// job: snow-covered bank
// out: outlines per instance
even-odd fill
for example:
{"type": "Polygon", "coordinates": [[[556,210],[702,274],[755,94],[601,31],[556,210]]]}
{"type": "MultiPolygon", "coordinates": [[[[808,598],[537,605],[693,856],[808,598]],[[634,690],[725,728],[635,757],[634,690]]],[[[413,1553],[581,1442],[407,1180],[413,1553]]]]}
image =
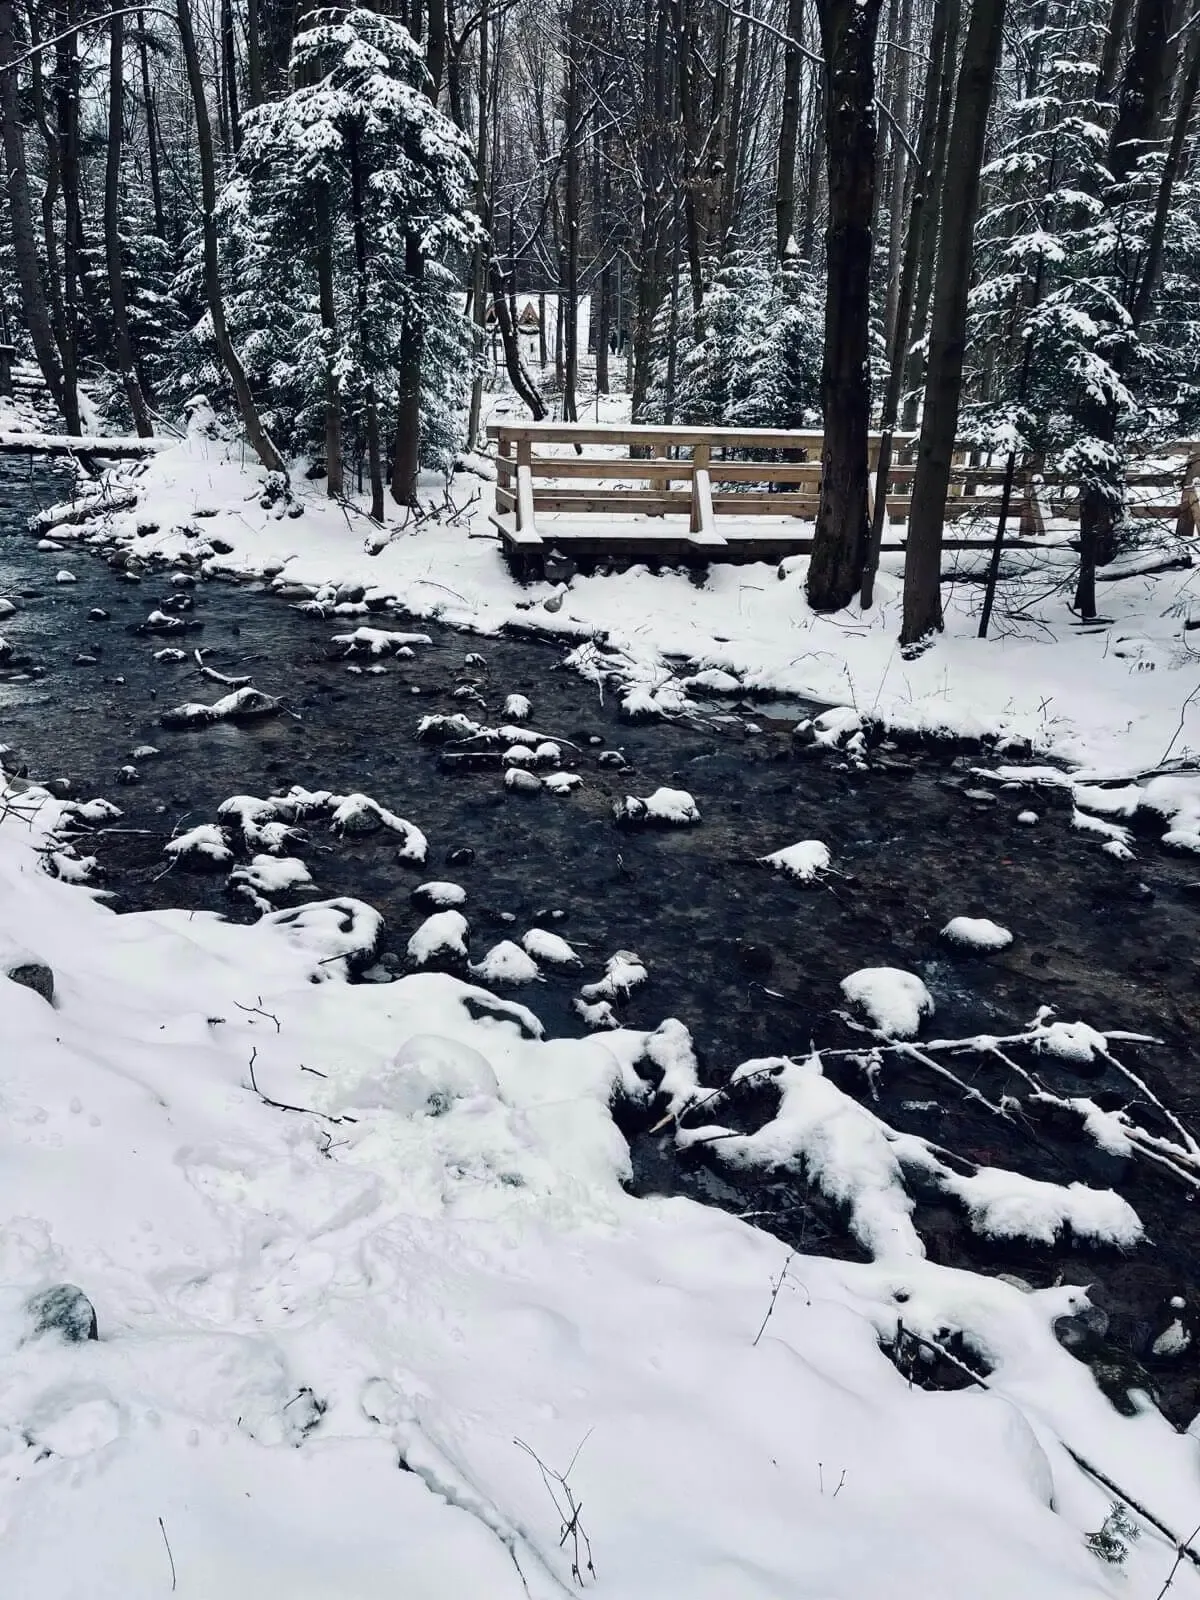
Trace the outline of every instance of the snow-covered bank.
{"type": "Polygon", "coordinates": [[[1076,628],[1065,605],[1068,553],[1048,572],[1035,573],[1022,596],[1021,616],[998,620],[992,640],[976,640],[977,586],[947,588],[947,632],[919,660],[902,660],[899,650],[899,557],[879,577],[879,602],[868,614],[813,615],[803,598],[804,561],[789,562],[786,577],[767,566],[712,567],[702,586],[680,571],[577,577],[553,611],[542,603],[560,592],[546,584],[523,590],[509,575],[487,521],[492,486],[485,478],[463,472],[453,486],[453,501],[470,509],[456,517],[435,516],[385,535],[352,507],[333,504],[300,478],[294,516],[279,503],[260,504],[261,477],[239,444],[226,445],[194,425],[188,440],[143,466],[113,476],[139,489],[137,507],[114,511],[82,535],[116,537],[137,557],[196,558],[215,571],[270,575],[276,583],[357,590],[410,612],[488,631],[523,622],[574,640],[603,634],[625,659],[628,677],[652,688],[670,678],[672,657],[731,677],[746,690],[804,696],[854,707],[897,728],[1012,738],[1059,759],[1104,771],[1135,771],[1200,748],[1200,667],[1184,626],[1199,603],[1194,567],[1146,573],[1103,584],[1102,602],[1113,625],[1093,631],[1076,628]]]}
{"type": "MultiPolygon", "coordinates": [[[[1175,1559],[1170,1544],[1146,1527],[1118,1572],[1087,1548],[1113,1498],[1070,1460],[1064,1440],[1183,1535],[1195,1522],[1199,1446],[1149,1409],[1122,1419],[1052,1334],[1052,1320],[1086,1304],[1080,1289],[1032,1291],[903,1255],[862,1266],[796,1255],[739,1220],[685,1200],[633,1200],[621,1188],[629,1157],[607,1109],[612,1093],[641,1094],[668,1069],[672,1098],[689,1092],[681,1028],[546,1040],[533,1013],[441,974],[374,986],[345,982],[346,921],[372,928],[370,908],[310,906],[244,927],[181,911],[114,916],[91,892],[51,880],[38,861],[60,806],[33,791],[0,823],[0,948],[53,969],[55,1000],[0,975],[0,1526],[0,1579],[6,1593],[104,1600],[172,1592],[200,1597],[543,1596],[573,1593],[572,1562],[596,1591],[634,1600],[948,1600],[1155,1594],[1175,1559]],[[990,1367],[993,1391],[928,1392],[904,1379],[879,1348],[902,1323],[909,1336],[964,1340],[990,1367]],[[45,1290],[74,1284],[96,1310],[98,1340],[45,1328],[45,1290]],[[569,1480],[577,1523],[561,1486],[523,1448],[569,1480]]],[[[1175,1592],[1200,1594],[1186,1565],[1175,1592]]]]}

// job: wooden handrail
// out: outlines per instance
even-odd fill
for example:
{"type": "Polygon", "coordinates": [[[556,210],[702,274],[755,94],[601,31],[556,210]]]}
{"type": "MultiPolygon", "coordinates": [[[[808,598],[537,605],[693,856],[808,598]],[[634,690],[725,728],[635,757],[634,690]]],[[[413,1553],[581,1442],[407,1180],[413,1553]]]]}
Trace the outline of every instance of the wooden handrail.
{"type": "MultiPolygon", "coordinates": [[[[617,425],[542,422],[516,424],[492,423],[487,426],[487,438],[497,440],[568,444],[607,444],[640,446],[734,448],[771,450],[792,449],[820,450],[824,439],[823,430],[796,430],[629,424],[617,425]]],[[[915,442],[916,434],[896,434],[895,439],[898,449],[915,442]]],[[[869,436],[876,443],[880,435],[869,436]]]]}

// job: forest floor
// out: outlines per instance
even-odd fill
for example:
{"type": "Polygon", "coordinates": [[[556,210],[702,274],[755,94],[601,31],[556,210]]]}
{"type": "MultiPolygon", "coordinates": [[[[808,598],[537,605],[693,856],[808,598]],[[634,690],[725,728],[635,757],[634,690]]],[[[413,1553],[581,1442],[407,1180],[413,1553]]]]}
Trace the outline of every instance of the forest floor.
{"type": "MultiPolygon", "coordinates": [[[[335,1595],[564,1593],[589,1582],[585,1525],[602,1591],[628,1597],[938,1596],[1156,1594],[1176,1551],[1148,1524],[1119,1570],[1087,1548],[1115,1497],[1066,1453],[1068,1444],[1184,1538],[1200,1516],[1195,1437],[1183,1433],[1200,1406],[1196,1034],[1194,780],[1103,783],[972,742],[911,736],[675,669],[632,642],[646,627],[553,643],[496,569],[470,635],[451,622],[469,585],[487,544],[431,525],[333,569],[327,508],[276,523],[198,442],[164,499],[147,467],[138,507],[0,550],[11,659],[0,672],[4,765],[46,786],[15,793],[0,838],[0,928],[55,968],[57,1005],[6,984],[7,1224],[0,1228],[0,1340],[15,1374],[0,1390],[0,1510],[14,1530],[0,1563],[20,1591],[61,1595],[82,1547],[97,1568],[90,1595],[157,1593],[176,1566],[180,1593],[335,1595]],[[98,1344],[30,1340],[31,1295],[69,1279],[97,1305],[98,1344]],[[203,666],[279,699],[272,716],[168,729],[162,712],[229,692],[203,666]],[[613,805],[665,788],[692,796],[700,820],[672,828],[618,823],[613,805]],[[555,742],[538,769],[581,779],[565,794],[505,787],[505,749],[555,742]],[[828,868],[800,883],[759,858],[804,840],[828,847],[828,868]],[[1014,937],[990,952],[941,934],[959,916],[993,919],[1014,937]],[[305,599],[320,542],[342,591],[305,599]],[[361,592],[357,566],[393,581],[403,546],[403,592],[361,592]],[[587,1516],[537,1467],[514,1438],[565,1473],[587,1516]],[[523,723],[536,739],[470,737],[455,715],[488,729],[523,723]],[[422,919],[460,893],[468,927],[422,919]],[[122,815],[73,811],[63,796],[114,800],[122,815]],[[274,540],[314,546],[279,572],[274,540]],[[934,1010],[905,1027],[903,997],[934,1010]],[[109,891],[51,882],[41,866],[109,891]]],[[[662,645],[681,578],[640,576],[665,601],[653,638],[662,645]]],[[[1110,705],[1090,712],[1089,738],[1113,724],[1110,705]]]]}

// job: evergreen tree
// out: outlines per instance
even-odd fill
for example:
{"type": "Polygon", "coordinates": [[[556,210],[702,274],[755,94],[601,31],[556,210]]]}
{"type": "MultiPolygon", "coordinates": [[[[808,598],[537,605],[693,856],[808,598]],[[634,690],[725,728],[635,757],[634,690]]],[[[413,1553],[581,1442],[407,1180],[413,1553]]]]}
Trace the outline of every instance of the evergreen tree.
{"type": "MultiPolygon", "coordinates": [[[[471,210],[473,176],[467,140],[427,97],[422,52],[402,24],[373,12],[358,9],[344,14],[316,13],[292,44],[292,92],[246,114],[236,172],[224,189],[221,210],[233,284],[228,313],[256,379],[272,395],[273,423],[295,448],[340,440],[342,419],[357,431],[371,458],[374,511],[382,515],[380,419],[394,408],[402,333],[414,321],[425,329],[425,355],[422,376],[422,459],[447,470],[455,435],[450,419],[462,401],[468,369],[467,332],[444,262],[471,250],[479,231],[471,210]],[[420,236],[427,268],[418,282],[404,272],[405,236],[414,232],[420,236]]],[[[328,461],[332,493],[340,464],[328,461]]]]}

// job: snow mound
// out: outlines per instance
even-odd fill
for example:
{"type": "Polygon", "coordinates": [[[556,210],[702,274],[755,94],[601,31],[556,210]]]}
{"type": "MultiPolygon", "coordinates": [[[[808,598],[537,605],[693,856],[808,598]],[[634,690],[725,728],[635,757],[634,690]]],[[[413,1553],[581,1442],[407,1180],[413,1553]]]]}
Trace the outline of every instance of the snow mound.
{"type": "Polygon", "coordinates": [[[614,803],[614,813],[618,820],[630,823],[661,824],[672,826],[697,824],[701,820],[699,810],[693,797],[686,791],[661,786],[646,798],[626,796],[623,801],[614,803]]]}
{"type": "Polygon", "coordinates": [[[941,937],[948,942],[957,946],[984,951],[993,951],[1003,949],[1012,944],[1013,936],[1009,930],[989,919],[958,916],[950,920],[941,931],[941,937]]]}
{"type": "Polygon", "coordinates": [[[812,882],[829,869],[831,861],[831,853],[824,843],[814,840],[804,840],[759,858],[760,863],[771,867],[800,882],[812,882]]]}
{"type": "Polygon", "coordinates": [[[941,1178],[942,1189],[958,1197],[968,1209],[973,1227],[986,1236],[1003,1239],[1022,1239],[1049,1245],[1054,1244],[1068,1226],[1079,1239],[1131,1249],[1145,1235],[1141,1220],[1131,1206],[1112,1190],[1096,1190],[1076,1181],[1062,1186],[987,1166],[967,1177],[952,1173],[941,1178]]]}
{"type": "Polygon", "coordinates": [[[343,646],[345,655],[362,654],[372,656],[391,655],[403,657],[412,657],[412,645],[432,645],[432,637],[424,633],[404,633],[361,626],[350,632],[333,636],[332,643],[343,646]]]}
{"type": "MultiPolygon", "coordinates": [[[[178,729],[211,724],[221,721],[248,721],[272,715],[280,710],[280,701],[248,685],[226,695],[211,704],[188,702],[164,711],[159,720],[163,728],[178,729]]],[[[183,659],[182,651],[173,659],[183,659]]]]}
{"type": "Polygon", "coordinates": [[[606,963],[605,976],[597,982],[583,986],[580,992],[584,1000],[611,999],[628,994],[647,980],[647,969],[641,959],[635,952],[622,950],[616,952],[606,963]]]}
{"type": "Polygon", "coordinates": [[[567,794],[581,785],[583,779],[577,774],[565,771],[555,771],[547,774],[542,778],[542,785],[547,792],[557,795],[567,794]]]}
{"type": "Polygon", "coordinates": [[[537,961],[519,945],[512,941],[504,940],[489,949],[480,962],[471,964],[469,970],[473,976],[483,982],[496,983],[523,984],[536,981],[541,977],[537,961]]]}
{"type": "Polygon", "coordinates": [[[918,1033],[923,1019],[933,1014],[935,1008],[933,999],[924,983],[918,976],[896,968],[875,967],[861,969],[842,980],[841,989],[845,998],[864,1012],[874,1027],[890,1037],[902,1039],[914,1038],[918,1033]]]}
{"type": "Polygon", "coordinates": [[[294,857],[278,857],[268,854],[257,854],[249,863],[236,866],[230,876],[230,883],[243,884],[266,897],[292,891],[312,884],[311,874],[303,861],[294,857]]]}
{"type": "Polygon", "coordinates": [[[579,957],[566,940],[551,931],[535,927],[527,930],[521,941],[524,950],[538,962],[544,962],[550,965],[578,967],[582,964],[579,957]]]}
{"type": "Polygon", "coordinates": [[[176,861],[194,865],[218,867],[226,865],[234,859],[221,828],[211,824],[201,824],[170,840],[164,848],[164,853],[176,861]]]}
{"type": "Polygon", "coordinates": [[[419,965],[424,965],[437,957],[466,957],[469,925],[462,913],[452,908],[430,914],[408,941],[407,950],[411,959],[419,965]]]}
{"type": "Polygon", "coordinates": [[[518,693],[507,695],[504,704],[504,714],[518,722],[523,722],[529,719],[532,709],[531,703],[527,697],[518,693]]]}
{"type": "Polygon", "coordinates": [[[412,891],[411,898],[418,904],[437,910],[463,905],[467,898],[466,890],[453,882],[433,880],[420,885],[412,891]]]}

